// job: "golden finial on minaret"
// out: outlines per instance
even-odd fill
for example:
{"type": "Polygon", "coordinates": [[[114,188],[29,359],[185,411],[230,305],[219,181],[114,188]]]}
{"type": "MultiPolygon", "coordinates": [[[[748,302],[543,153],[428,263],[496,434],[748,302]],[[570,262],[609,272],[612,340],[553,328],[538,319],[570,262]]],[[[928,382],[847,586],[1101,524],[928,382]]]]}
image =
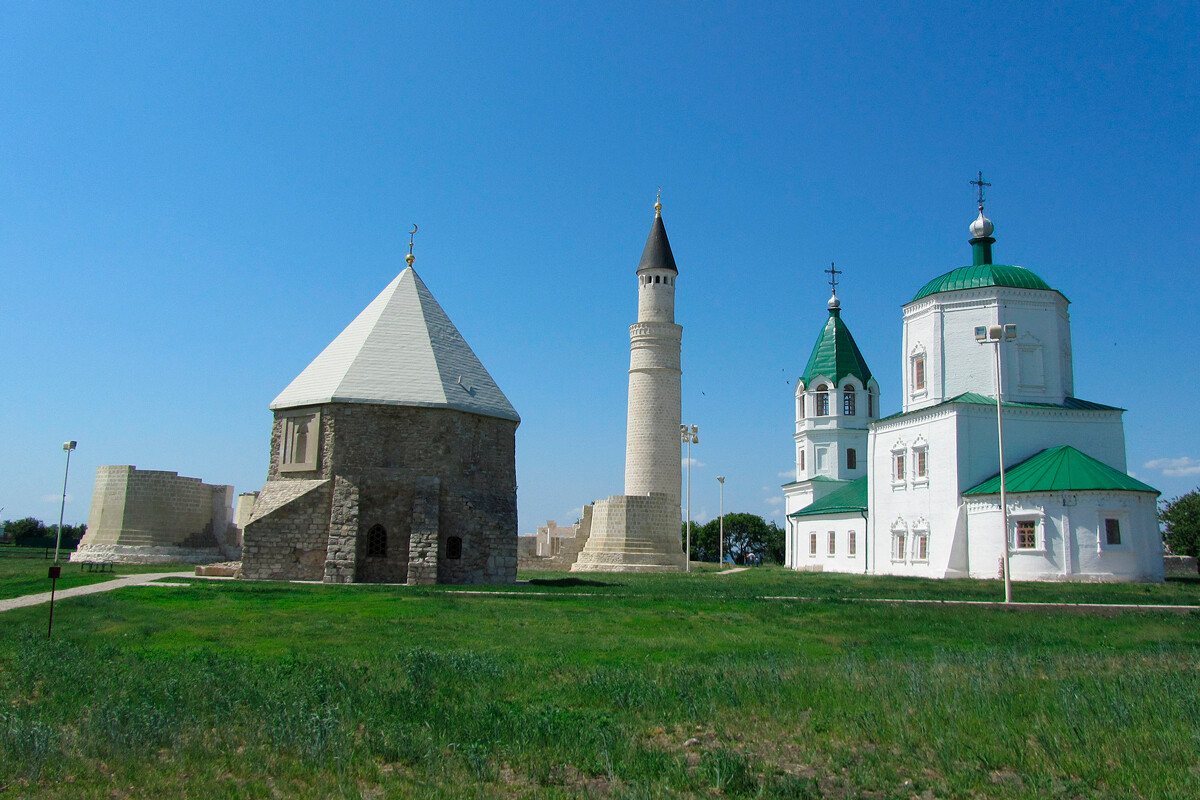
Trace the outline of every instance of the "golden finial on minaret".
{"type": "Polygon", "coordinates": [[[406,262],[410,268],[415,260],[415,256],[413,255],[414,237],[418,229],[417,223],[414,223],[412,231],[410,231],[410,236],[409,251],[405,259],[406,262]]]}
{"type": "Polygon", "coordinates": [[[661,187],[658,187],[656,198],[656,202],[654,207],[656,214],[656,218],[661,216],[662,203],[661,205],[661,187]]]}

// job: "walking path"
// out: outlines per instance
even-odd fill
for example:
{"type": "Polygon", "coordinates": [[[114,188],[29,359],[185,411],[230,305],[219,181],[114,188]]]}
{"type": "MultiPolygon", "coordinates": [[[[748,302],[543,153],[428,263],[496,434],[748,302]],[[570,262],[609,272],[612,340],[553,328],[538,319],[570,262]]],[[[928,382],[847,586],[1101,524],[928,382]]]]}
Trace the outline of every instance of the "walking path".
{"type": "Polygon", "coordinates": [[[962,600],[907,599],[891,598],[844,598],[789,596],[760,596],[760,600],[812,602],[832,601],[874,603],[928,605],[952,605],[986,607],[1001,609],[1026,610],[1056,610],[1088,613],[1113,614],[1132,611],[1162,611],[1183,614],[1200,612],[1200,606],[1184,605],[1148,604],[1070,603],[1018,602],[1007,603],[996,601],[962,600]]]}
{"type": "MultiPolygon", "coordinates": [[[[129,586],[145,584],[163,578],[171,578],[196,577],[194,572],[166,572],[162,573],[143,573],[115,579],[99,583],[59,590],[55,594],[55,600],[109,591],[129,586]]],[[[14,609],[48,603],[51,597],[51,592],[45,592],[0,600],[0,613],[14,609]]],[[[159,584],[163,585],[180,585],[178,584],[159,584]]]]}

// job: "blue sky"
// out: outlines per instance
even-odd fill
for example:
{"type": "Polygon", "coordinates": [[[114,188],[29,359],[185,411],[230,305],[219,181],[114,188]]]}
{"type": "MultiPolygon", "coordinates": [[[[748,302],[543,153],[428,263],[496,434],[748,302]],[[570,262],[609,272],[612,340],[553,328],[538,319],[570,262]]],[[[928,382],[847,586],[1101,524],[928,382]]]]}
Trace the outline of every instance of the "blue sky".
{"type": "Polygon", "coordinates": [[[411,223],[419,223],[415,267],[523,417],[517,449],[521,533],[548,518],[571,523],[582,504],[622,490],[628,336],[636,311],[634,270],[651,223],[655,188],[663,186],[664,217],[679,267],[678,320],[684,327],[684,419],[702,428],[693,470],[693,516],[717,514],[717,474],[727,475],[725,509],[780,518],[781,491],[792,464],[792,388],[824,319],[829,261],[842,269],[843,314],[881,385],[884,413],[899,410],[900,308],[927,279],[968,262],[975,171],[992,181],[987,214],[996,222],[996,261],[1030,267],[1071,299],[1077,396],[1124,407],[1129,469],[1171,498],[1200,484],[1197,222],[1200,11],[1195,3],[1079,4],[696,4],[211,3],[6,3],[0,6],[0,325],[0,504],[3,518],[57,518],[65,439],[75,439],[66,520],[86,521],[96,466],[126,462],[255,491],[266,478],[271,399],[401,270],[411,223]]]}

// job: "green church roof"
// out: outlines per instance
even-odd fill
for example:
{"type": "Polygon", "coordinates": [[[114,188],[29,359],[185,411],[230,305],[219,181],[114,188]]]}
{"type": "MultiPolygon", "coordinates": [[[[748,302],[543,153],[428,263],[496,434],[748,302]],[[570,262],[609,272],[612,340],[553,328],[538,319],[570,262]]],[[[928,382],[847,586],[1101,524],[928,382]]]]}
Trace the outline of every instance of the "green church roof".
{"type": "Polygon", "coordinates": [[[827,376],[836,384],[847,376],[853,376],[859,379],[865,388],[872,375],[846,324],[840,318],[840,308],[834,307],[829,309],[829,317],[814,346],[806,367],[800,379],[808,387],[817,375],[827,376]]]}
{"type": "MultiPolygon", "coordinates": [[[[1012,493],[1063,491],[1125,491],[1159,493],[1156,489],[1069,446],[1060,446],[1043,450],[1006,471],[1006,491],[1012,493]]],[[[1000,490],[999,474],[965,491],[963,495],[981,495],[998,494],[1000,490]]]]}
{"type": "Polygon", "coordinates": [[[993,264],[988,263],[956,268],[928,282],[914,297],[912,302],[936,293],[996,286],[1055,291],[1052,287],[1031,270],[1020,266],[993,264]]]}
{"type": "MultiPolygon", "coordinates": [[[[1003,401],[1002,408],[1053,409],[1059,409],[1089,411],[1124,411],[1125,409],[1068,396],[1062,404],[1010,401],[1003,401]]],[[[994,408],[996,403],[995,397],[973,392],[965,392],[932,405],[906,412],[898,412],[883,418],[879,421],[887,421],[907,416],[921,414],[937,408],[953,404],[987,405],[994,408]]]]}
{"type": "Polygon", "coordinates": [[[865,512],[867,508],[867,484],[868,478],[864,476],[835,491],[806,507],[789,515],[789,518],[793,518],[841,513],[852,513],[865,512]]]}

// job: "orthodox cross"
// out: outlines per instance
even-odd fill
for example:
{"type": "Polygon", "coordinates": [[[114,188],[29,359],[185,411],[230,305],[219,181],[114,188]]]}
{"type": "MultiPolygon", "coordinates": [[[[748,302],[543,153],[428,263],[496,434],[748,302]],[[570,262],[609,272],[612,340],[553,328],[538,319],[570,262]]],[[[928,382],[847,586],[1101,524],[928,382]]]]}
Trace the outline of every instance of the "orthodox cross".
{"type": "Polygon", "coordinates": [[[837,270],[833,262],[831,262],[831,267],[823,272],[830,274],[830,283],[832,292],[836,295],[836,288],[838,281],[837,276],[845,271],[837,270]]]}
{"type": "Polygon", "coordinates": [[[970,181],[970,184],[978,187],[978,206],[982,209],[985,200],[984,187],[989,187],[993,184],[983,181],[982,172],[979,171],[977,180],[970,181]]]}

